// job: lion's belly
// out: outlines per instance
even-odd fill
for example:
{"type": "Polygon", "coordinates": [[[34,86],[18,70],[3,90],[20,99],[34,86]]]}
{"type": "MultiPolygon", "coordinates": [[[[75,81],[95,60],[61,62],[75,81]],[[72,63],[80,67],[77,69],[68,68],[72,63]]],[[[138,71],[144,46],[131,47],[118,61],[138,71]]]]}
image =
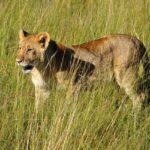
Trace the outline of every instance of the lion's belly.
{"type": "Polygon", "coordinates": [[[88,63],[92,63],[90,64],[94,65],[94,69],[95,68],[93,72],[90,77],[90,79],[107,81],[111,81],[113,77],[114,74],[112,73],[114,72],[113,69],[113,54],[111,50],[112,49],[108,49],[108,50],[104,52],[101,55],[100,53],[96,55],[97,54],[93,54],[86,51],[81,51],[77,53],[76,53],[75,57],[88,62],[88,63]]]}
{"type": "Polygon", "coordinates": [[[114,75],[114,71],[113,68],[114,70],[113,61],[114,61],[113,58],[114,60],[112,53],[108,53],[107,55],[102,55],[101,57],[97,58],[95,58],[95,69],[93,73],[94,77],[95,75],[97,79],[100,80],[107,81],[111,81],[114,75]]]}
{"type": "Polygon", "coordinates": [[[90,78],[94,78],[101,81],[111,81],[112,80],[114,75],[113,66],[111,62],[109,63],[103,64],[103,63],[99,65],[96,66],[94,71],[90,78]]]}

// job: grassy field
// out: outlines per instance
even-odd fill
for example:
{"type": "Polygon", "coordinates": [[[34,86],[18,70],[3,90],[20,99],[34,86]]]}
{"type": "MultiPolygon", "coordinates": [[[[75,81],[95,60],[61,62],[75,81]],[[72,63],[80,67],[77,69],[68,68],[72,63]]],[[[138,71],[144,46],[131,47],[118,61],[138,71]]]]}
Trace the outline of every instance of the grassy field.
{"type": "Polygon", "coordinates": [[[123,91],[117,89],[115,83],[99,83],[98,87],[86,91],[82,91],[74,98],[65,96],[68,91],[58,89],[56,86],[53,86],[49,100],[37,116],[34,109],[34,87],[31,83],[29,75],[24,75],[16,65],[15,59],[18,45],[18,31],[22,28],[30,32],[46,31],[50,33],[51,38],[68,45],[80,43],[112,33],[125,33],[136,36],[143,41],[148,51],[150,50],[150,0],[144,0],[61,0],[0,0],[0,88],[0,150],[21,150],[25,149],[34,150],[118,150],[146,150],[150,149],[150,108],[148,107],[140,113],[140,121],[135,129],[132,111],[132,104],[123,91]],[[118,104],[115,103],[118,99],[118,104]]]}

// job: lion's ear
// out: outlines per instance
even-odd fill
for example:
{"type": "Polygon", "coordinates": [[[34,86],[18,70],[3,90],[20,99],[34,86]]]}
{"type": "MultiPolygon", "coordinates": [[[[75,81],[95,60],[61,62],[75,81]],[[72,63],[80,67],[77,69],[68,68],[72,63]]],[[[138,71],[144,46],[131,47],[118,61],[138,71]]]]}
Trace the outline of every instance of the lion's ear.
{"type": "Polygon", "coordinates": [[[21,42],[25,37],[26,37],[30,34],[29,33],[21,29],[19,32],[19,38],[21,42]]]}
{"type": "Polygon", "coordinates": [[[40,32],[42,33],[38,33],[37,38],[37,39],[40,44],[42,48],[47,48],[49,44],[50,38],[49,33],[45,32],[40,32]]]}

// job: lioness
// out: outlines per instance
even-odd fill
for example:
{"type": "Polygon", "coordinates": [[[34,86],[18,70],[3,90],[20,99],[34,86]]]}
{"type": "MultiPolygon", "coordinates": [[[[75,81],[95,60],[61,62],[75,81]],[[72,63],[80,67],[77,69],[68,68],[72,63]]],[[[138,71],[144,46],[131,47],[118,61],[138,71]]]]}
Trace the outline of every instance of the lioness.
{"type": "Polygon", "coordinates": [[[148,74],[148,69],[150,68],[148,63],[149,59],[147,55],[146,50],[142,42],[136,38],[123,34],[109,35],[96,40],[91,41],[83,44],[77,45],[73,45],[69,47],[56,42],[52,40],[47,32],[43,32],[35,34],[30,34],[25,31],[21,30],[19,33],[19,49],[17,53],[17,57],[16,61],[22,67],[25,74],[31,72],[32,77],[32,81],[35,86],[35,106],[38,110],[39,105],[49,97],[50,89],[49,91],[50,79],[54,76],[59,83],[63,83],[66,79],[68,74],[73,70],[75,72],[74,75],[73,86],[81,80],[83,76],[90,80],[98,80],[100,77],[111,80],[113,77],[120,87],[124,89],[126,93],[132,100],[134,108],[140,108],[142,104],[146,98],[146,94],[139,89],[138,74],[138,70],[140,62],[142,62],[144,70],[144,75],[147,76],[148,74]]]}

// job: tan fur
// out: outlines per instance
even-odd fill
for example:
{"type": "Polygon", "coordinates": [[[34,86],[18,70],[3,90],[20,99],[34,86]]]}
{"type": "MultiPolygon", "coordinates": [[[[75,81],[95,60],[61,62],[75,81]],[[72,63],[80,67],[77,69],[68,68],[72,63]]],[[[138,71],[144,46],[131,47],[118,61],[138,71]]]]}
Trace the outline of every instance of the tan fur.
{"type": "Polygon", "coordinates": [[[17,60],[18,64],[24,67],[25,72],[31,71],[32,79],[35,86],[35,90],[36,106],[37,109],[49,96],[51,80],[54,78],[61,84],[65,83],[70,76],[70,72],[74,72],[74,77],[72,81],[73,85],[79,83],[83,78],[83,76],[90,80],[98,80],[103,79],[111,80],[114,78],[120,87],[124,89],[128,96],[133,100],[133,107],[140,108],[146,97],[145,93],[139,90],[139,83],[138,68],[141,60],[144,66],[144,70],[147,71],[146,65],[149,59],[148,59],[144,45],[137,38],[126,35],[119,34],[106,36],[99,39],[95,40],[79,45],[75,45],[68,47],[51,40],[49,34],[45,32],[40,33],[36,34],[30,34],[24,31],[20,31],[19,36],[20,40],[19,44],[19,48],[16,61],[17,60]]]}

